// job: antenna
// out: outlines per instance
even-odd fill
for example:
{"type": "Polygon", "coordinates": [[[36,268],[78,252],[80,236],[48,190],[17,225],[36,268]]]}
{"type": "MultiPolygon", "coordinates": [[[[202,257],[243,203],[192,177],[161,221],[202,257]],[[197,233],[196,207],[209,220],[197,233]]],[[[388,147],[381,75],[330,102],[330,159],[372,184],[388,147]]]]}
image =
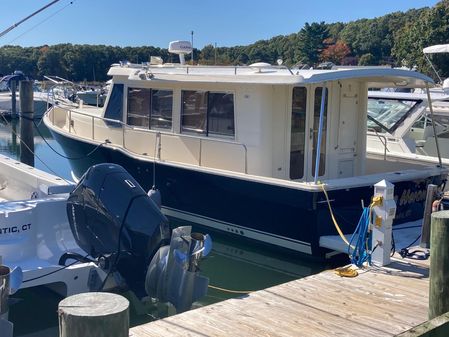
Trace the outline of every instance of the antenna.
{"type": "Polygon", "coordinates": [[[184,65],[185,63],[185,54],[193,53],[193,49],[191,43],[188,41],[181,41],[177,40],[179,41],[174,41],[170,42],[169,47],[169,52],[174,54],[178,54],[180,59],[180,64],[184,65]]]}

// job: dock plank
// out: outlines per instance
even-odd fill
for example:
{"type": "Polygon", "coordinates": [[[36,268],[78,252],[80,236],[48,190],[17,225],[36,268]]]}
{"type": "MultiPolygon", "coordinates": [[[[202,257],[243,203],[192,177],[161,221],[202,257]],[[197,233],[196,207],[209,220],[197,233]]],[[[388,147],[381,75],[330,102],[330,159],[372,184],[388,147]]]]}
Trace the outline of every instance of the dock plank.
{"type": "Polygon", "coordinates": [[[173,336],[270,336],[288,337],[293,336],[393,336],[409,329],[427,320],[429,276],[429,261],[406,260],[396,256],[388,267],[370,269],[354,278],[344,278],[337,275],[332,271],[328,271],[248,294],[241,298],[235,298],[132,328],[129,336],[138,337],[173,336]]]}

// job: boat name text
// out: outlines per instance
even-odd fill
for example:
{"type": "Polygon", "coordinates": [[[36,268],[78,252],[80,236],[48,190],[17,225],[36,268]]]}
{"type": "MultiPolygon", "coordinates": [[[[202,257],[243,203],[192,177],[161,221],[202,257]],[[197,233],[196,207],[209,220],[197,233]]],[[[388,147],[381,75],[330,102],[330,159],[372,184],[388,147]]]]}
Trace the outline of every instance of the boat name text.
{"type": "Polygon", "coordinates": [[[22,231],[26,231],[31,229],[31,223],[27,223],[29,224],[24,224],[21,226],[16,226],[4,227],[0,227],[0,235],[3,234],[19,233],[22,231]]]}

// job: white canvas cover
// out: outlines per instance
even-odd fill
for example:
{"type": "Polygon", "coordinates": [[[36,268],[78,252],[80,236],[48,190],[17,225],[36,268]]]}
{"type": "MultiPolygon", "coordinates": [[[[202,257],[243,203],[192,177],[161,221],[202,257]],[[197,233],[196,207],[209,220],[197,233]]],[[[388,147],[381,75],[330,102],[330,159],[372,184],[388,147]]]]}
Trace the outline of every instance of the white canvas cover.
{"type": "Polygon", "coordinates": [[[423,53],[427,54],[440,53],[449,53],[449,44],[442,44],[440,45],[436,45],[427,47],[423,49],[423,53]]]}

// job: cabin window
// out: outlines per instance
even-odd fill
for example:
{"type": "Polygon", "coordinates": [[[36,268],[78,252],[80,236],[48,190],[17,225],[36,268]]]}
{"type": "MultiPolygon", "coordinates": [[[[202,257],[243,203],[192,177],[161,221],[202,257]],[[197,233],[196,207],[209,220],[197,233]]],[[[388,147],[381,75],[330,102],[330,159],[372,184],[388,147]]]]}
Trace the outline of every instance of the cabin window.
{"type": "Polygon", "coordinates": [[[191,133],[208,136],[215,136],[234,137],[235,132],[234,119],[234,99],[232,93],[221,93],[202,91],[182,91],[182,98],[181,132],[185,133],[191,133]]]}
{"type": "Polygon", "coordinates": [[[128,88],[128,105],[127,124],[133,126],[149,129],[171,129],[172,125],[172,109],[173,95],[172,91],[143,88],[128,88]]]}
{"type": "Polygon", "coordinates": [[[128,88],[128,103],[127,124],[130,125],[145,128],[149,128],[150,110],[151,93],[151,89],[139,88],[128,88]]]}
{"type": "Polygon", "coordinates": [[[304,175],[305,142],[306,109],[307,97],[307,90],[303,87],[297,87],[293,88],[292,101],[291,130],[290,153],[290,179],[301,179],[304,175]]]}
{"type": "MultiPolygon", "coordinates": [[[[319,125],[321,105],[322,96],[323,88],[319,87],[315,89],[314,100],[314,117],[312,135],[313,140],[312,167],[312,176],[316,175],[315,174],[315,170],[317,151],[319,125]]],[[[323,122],[321,142],[319,158],[319,169],[318,176],[323,176],[325,173],[326,146],[327,122],[327,114],[328,92],[326,89],[325,96],[323,122]]]]}
{"type": "Polygon", "coordinates": [[[172,129],[172,121],[173,99],[173,92],[170,90],[152,90],[151,116],[150,125],[151,129],[172,129]]]}
{"type": "Polygon", "coordinates": [[[104,117],[110,119],[121,121],[123,120],[123,100],[124,84],[114,84],[110,95],[108,104],[105,111],[104,117]]]}

